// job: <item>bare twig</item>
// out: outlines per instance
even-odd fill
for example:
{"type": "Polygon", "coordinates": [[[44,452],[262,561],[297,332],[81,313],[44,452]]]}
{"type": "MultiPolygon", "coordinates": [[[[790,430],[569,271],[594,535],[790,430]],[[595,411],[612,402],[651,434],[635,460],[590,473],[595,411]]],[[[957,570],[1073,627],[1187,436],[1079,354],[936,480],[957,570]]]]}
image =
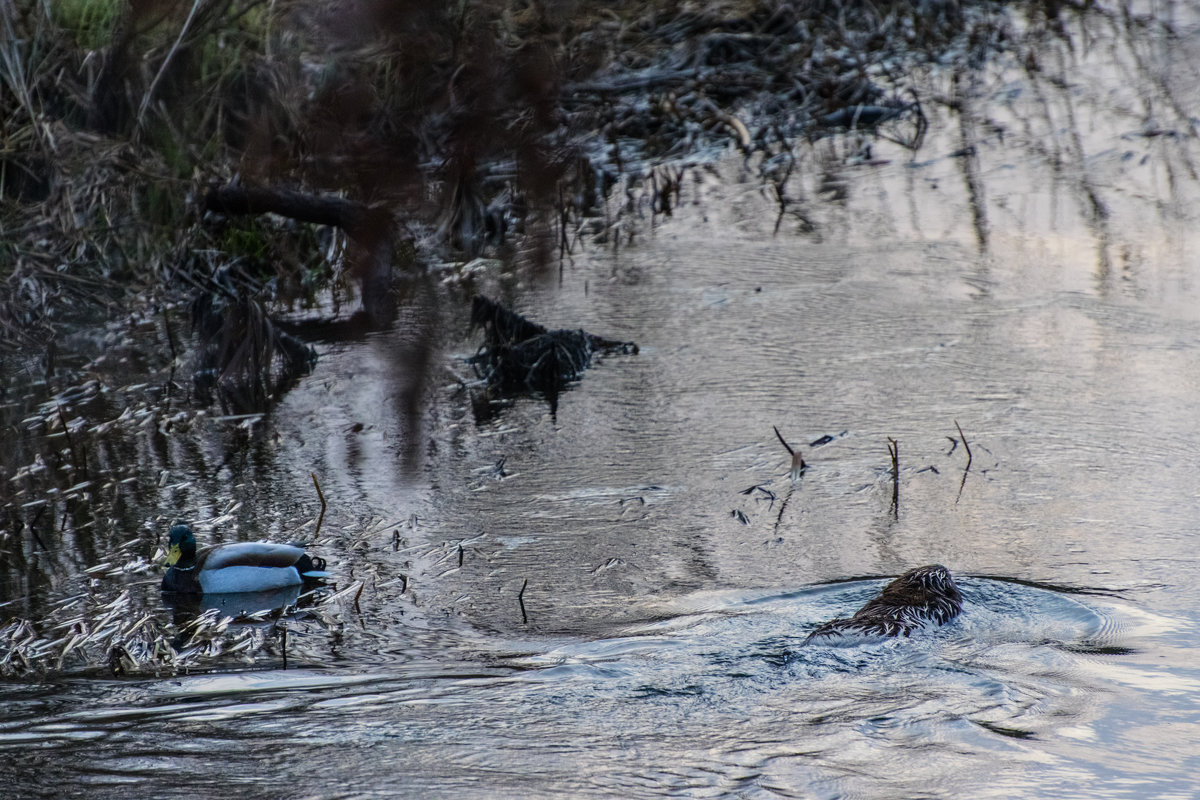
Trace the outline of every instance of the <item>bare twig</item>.
{"type": "Polygon", "coordinates": [[[968,456],[967,468],[969,468],[973,459],[972,452],[968,441],[959,424],[955,419],[955,424],[960,436],[962,442],[968,456]]]}
{"type": "Polygon", "coordinates": [[[28,528],[32,536],[46,553],[51,552],[42,540],[36,529],[36,525],[42,516],[47,506],[43,504],[38,510],[33,519],[30,523],[26,524],[21,519],[21,524],[28,528]]]}
{"type": "Polygon", "coordinates": [[[86,463],[81,467],[78,460],[68,422],[66,418],[61,403],[57,407],[60,420],[62,424],[70,453],[72,465],[81,476],[87,477],[86,463]]]}
{"type": "Polygon", "coordinates": [[[167,339],[172,359],[172,367],[174,367],[177,357],[177,351],[173,332],[168,314],[168,309],[164,307],[162,310],[162,315],[167,339]]]}
{"type": "Polygon", "coordinates": [[[526,610],[523,598],[528,583],[528,579],[524,579],[521,589],[518,594],[518,600],[522,616],[523,625],[528,623],[526,610]]]}
{"type": "Polygon", "coordinates": [[[888,448],[892,463],[893,485],[893,490],[891,504],[891,510],[894,518],[898,518],[899,490],[899,468],[898,441],[888,437],[888,448]]]}
{"type": "Polygon", "coordinates": [[[790,476],[792,480],[798,480],[806,469],[807,465],[800,452],[794,450],[786,441],[776,426],[773,425],[774,432],[781,443],[792,457],[790,472],[790,476]]]}
{"type": "Polygon", "coordinates": [[[795,489],[795,485],[793,483],[789,488],[787,493],[780,504],[780,508],[773,529],[775,534],[778,535],[784,513],[795,489]]]}
{"type": "Polygon", "coordinates": [[[958,494],[956,497],[956,505],[961,497],[965,484],[966,479],[973,461],[973,457],[971,449],[965,435],[956,420],[954,421],[959,434],[960,438],[968,456],[968,460],[964,470],[958,494]]]}
{"type": "Polygon", "coordinates": [[[791,446],[784,439],[776,426],[773,425],[773,429],[777,437],[781,443],[785,448],[790,455],[794,456],[795,453],[791,446]]]}
{"type": "Polygon", "coordinates": [[[311,473],[312,480],[316,489],[321,505],[322,513],[323,515],[327,507],[326,500],[320,487],[315,473],[311,473]]]}
{"type": "Polygon", "coordinates": [[[315,473],[311,473],[312,480],[318,494],[321,505],[321,509],[314,533],[314,535],[318,534],[320,530],[326,512],[327,506],[326,500],[320,487],[317,477],[315,473]]]}

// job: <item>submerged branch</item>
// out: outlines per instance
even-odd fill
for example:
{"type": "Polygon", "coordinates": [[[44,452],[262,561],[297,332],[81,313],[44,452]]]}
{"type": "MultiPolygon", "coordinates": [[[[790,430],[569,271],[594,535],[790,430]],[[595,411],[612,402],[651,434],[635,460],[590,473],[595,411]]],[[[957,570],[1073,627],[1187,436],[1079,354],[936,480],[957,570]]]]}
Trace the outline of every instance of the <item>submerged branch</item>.
{"type": "Polygon", "coordinates": [[[327,195],[318,195],[286,190],[246,187],[235,185],[211,186],[204,197],[204,210],[229,215],[253,215],[273,213],[303,222],[340,227],[350,235],[357,237],[371,230],[390,226],[390,217],[385,211],[342,197],[327,195]]]}
{"type": "Polygon", "coordinates": [[[473,328],[483,328],[485,343],[471,360],[478,375],[487,382],[490,393],[496,395],[533,391],[542,393],[550,404],[551,414],[556,413],[558,394],[571,382],[580,379],[596,352],[635,354],[639,351],[635,343],[607,339],[579,329],[549,330],[483,296],[476,296],[473,301],[471,320],[473,328]]]}

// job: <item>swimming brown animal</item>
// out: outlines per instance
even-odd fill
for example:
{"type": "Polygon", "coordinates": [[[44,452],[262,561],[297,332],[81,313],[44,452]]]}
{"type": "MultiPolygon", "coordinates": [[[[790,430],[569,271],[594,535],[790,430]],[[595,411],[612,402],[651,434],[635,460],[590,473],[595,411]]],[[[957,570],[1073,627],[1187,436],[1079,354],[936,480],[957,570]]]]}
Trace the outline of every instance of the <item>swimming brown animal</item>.
{"type": "Polygon", "coordinates": [[[882,636],[907,636],[914,630],[930,625],[941,625],[958,615],[962,609],[962,596],[949,570],[940,565],[930,565],[908,571],[885,586],[877,596],[869,601],[851,617],[835,619],[824,624],[811,633],[806,641],[819,637],[840,637],[852,632],[882,636]]]}

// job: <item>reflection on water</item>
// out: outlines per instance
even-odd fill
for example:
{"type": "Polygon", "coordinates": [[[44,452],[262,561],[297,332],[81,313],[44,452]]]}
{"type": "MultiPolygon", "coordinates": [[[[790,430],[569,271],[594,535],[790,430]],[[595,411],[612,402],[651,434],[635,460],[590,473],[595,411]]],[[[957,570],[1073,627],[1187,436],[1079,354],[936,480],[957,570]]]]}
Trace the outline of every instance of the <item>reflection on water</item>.
{"type": "Polygon", "coordinates": [[[265,611],[285,609],[296,606],[299,600],[302,587],[298,584],[268,591],[190,595],[182,595],[164,592],[162,596],[164,605],[172,609],[177,619],[201,614],[209,610],[236,619],[265,611]]]}
{"type": "MultiPolygon", "coordinates": [[[[88,369],[98,376],[47,401],[36,387],[1,410],[18,443],[5,453],[2,574],[3,662],[0,779],[24,796],[232,796],[533,796],[1063,797],[1186,796],[1198,771],[1195,550],[1196,464],[1200,446],[1200,284],[1195,275],[1197,187],[1190,108],[1199,107],[1194,8],[1169,3],[1149,25],[1138,7],[1094,14],[1022,45],[968,87],[931,70],[932,89],[946,81],[918,162],[878,141],[868,162],[853,137],[817,142],[787,186],[795,212],[773,237],[778,209],[739,158],[689,172],[672,218],[646,219],[633,247],[576,251],[552,286],[508,276],[478,287],[549,327],[574,326],[641,345],[639,355],[605,359],[561,397],[556,418],[537,397],[519,400],[487,424],[475,425],[467,386],[466,290],[424,291],[391,331],[323,343],[319,366],[266,415],[231,417],[196,409],[166,368],[149,382],[116,344],[88,369]],[[163,531],[174,517],[192,518],[210,541],[305,539],[330,565],[333,594],[303,612],[233,622],[210,610],[209,636],[186,658],[160,648],[180,633],[158,594],[163,531]],[[968,609],[951,624],[906,640],[803,647],[804,636],[822,621],[854,611],[882,581],[827,582],[854,576],[891,575],[934,561],[961,575],[968,609]],[[411,342],[426,341],[435,319],[445,348],[428,387],[411,377],[411,342]],[[137,639],[143,659],[120,680],[108,678],[112,644],[137,639]],[[810,469],[794,483],[773,425],[802,447],[810,469]],[[894,514],[889,438],[899,442],[898,503],[894,514]],[[314,472],[330,505],[318,534],[314,472]],[[425,391],[428,413],[413,418],[414,396],[425,391]],[[840,181],[836,197],[821,195],[830,172],[840,181]]],[[[161,336],[153,323],[116,339],[161,336]]]]}

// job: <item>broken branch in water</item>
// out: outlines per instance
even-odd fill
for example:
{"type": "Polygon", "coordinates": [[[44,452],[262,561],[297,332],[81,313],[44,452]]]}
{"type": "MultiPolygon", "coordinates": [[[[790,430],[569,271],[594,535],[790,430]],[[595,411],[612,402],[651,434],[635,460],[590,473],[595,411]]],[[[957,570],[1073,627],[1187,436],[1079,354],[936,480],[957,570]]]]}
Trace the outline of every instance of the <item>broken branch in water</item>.
{"type": "Polygon", "coordinates": [[[786,441],[776,426],[773,425],[774,432],[781,443],[785,448],[792,458],[790,470],[790,476],[793,481],[798,480],[799,478],[807,468],[807,465],[800,453],[794,450],[786,441]]]}
{"type": "Polygon", "coordinates": [[[250,187],[228,184],[223,186],[211,185],[202,200],[205,210],[228,215],[253,215],[272,213],[312,224],[338,226],[353,236],[359,236],[363,230],[388,227],[391,223],[386,212],[346,198],[335,196],[306,194],[292,191],[250,187]]]}
{"type": "Polygon", "coordinates": [[[956,498],[956,504],[961,497],[965,484],[966,479],[973,461],[973,455],[966,437],[956,420],[954,422],[958,431],[960,438],[968,456],[968,460],[964,470],[958,494],[956,498]]]}
{"type": "Polygon", "coordinates": [[[556,413],[558,395],[567,384],[580,378],[596,352],[635,354],[639,351],[635,343],[610,340],[576,329],[550,330],[482,296],[476,296],[472,302],[471,325],[484,331],[485,343],[470,361],[474,366],[478,376],[487,382],[489,396],[510,394],[522,391],[540,391],[548,400],[552,415],[556,413]]]}
{"type": "Polygon", "coordinates": [[[899,468],[898,441],[888,437],[888,448],[892,464],[893,486],[891,505],[891,510],[894,518],[898,518],[899,486],[899,468]]]}
{"type": "Polygon", "coordinates": [[[525,604],[524,605],[523,596],[527,587],[528,581],[526,577],[523,581],[522,586],[518,594],[518,600],[522,616],[523,625],[528,623],[528,622],[525,604]]]}

